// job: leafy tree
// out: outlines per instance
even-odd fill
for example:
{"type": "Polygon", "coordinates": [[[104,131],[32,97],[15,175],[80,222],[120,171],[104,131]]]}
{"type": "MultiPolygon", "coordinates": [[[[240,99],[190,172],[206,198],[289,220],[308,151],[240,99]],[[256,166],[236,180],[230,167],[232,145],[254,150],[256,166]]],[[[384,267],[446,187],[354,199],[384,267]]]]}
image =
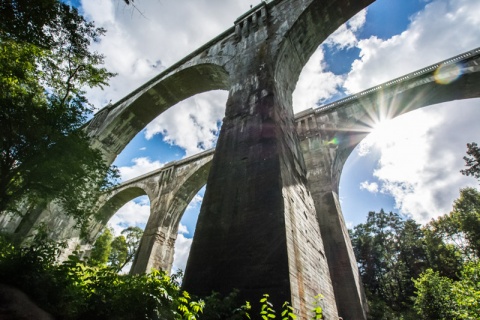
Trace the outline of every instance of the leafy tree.
{"type": "Polygon", "coordinates": [[[464,170],[461,170],[461,173],[467,176],[472,176],[478,179],[480,179],[480,149],[477,144],[478,143],[473,142],[471,143],[467,143],[467,155],[469,156],[465,156],[464,159],[468,168],[464,170]]]}
{"type": "Polygon", "coordinates": [[[357,225],[351,233],[351,239],[359,267],[360,274],[365,287],[370,304],[371,313],[374,315],[374,319],[389,319],[389,315],[395,314],[397,318],[401,315],[408,318],[412,303],[410,298],[414,293],[414,284],[411,279],[417,277],[425,270],[426,256],[422,243],[423,236],[420,226],[410,219],[405,221],[397,214],[391,212],[387,214],[382,209],[379,213],[369,212],[366,223],[357,225]]]}
{"type": "Polygon", "coordinates": [[[87,214],[94,204],[94,200],[102,188],[109,187],[116,175],[116,171],[105,164],[99,151],[92,149],[88,138],[81,128],[93,108],[85,97],[84,87],[102,87],[113,74],[102,67],[103,55],[89,51],[90,43],[98,40],[105,30],[94,27],[93,23],[87,22],[76,10],[57,0],[30,1],[26,0],[0,0],[0,96],[0,214],[6,211],[29,214],[36,208],[56,199],[67,214],[76,218],[85,225],[87,214]],[[20,206],[22,211],[16,211],[20,206]]]}
{"type": "Polygon", "coordinates": [[[449,230],[450,219],[446,216],[430,221],[423,229],[425,249],[427,257],[427,265],[441,275],[454,280],[458,278],[458,274],[463,266],[463,257],[462,252],[453,242],[448,239],[449,237],[447,230],[449,230]]]}
{"type": "Polygon", "coordinates": [[[121,235],[114,237],[111,229],[106,228],[94,243],[88,264],[94,266],[103,265],[107,265],[111,266],[118,271],[121,271],[128,263],[132,262],[138,249],[141,238],[143,234],[143,230],[138,227],[129,227],[121,231],[121,235]]]}
{"type": "Polygon", "coordinates": [[[460,197],[454,202],[454,206],[451,216],[453,228],[456,228],[461,237],[465,239],[466,245],[466,257],[473,253],[477,258],[480,257],[480,192],[473,188],[465,188],[460,191],[460,197]]]}
{"type": "Polygon", "coordinates": [[[427,251],[429,256],[429,265],[442,275],[455,280],[465,261],[476,261],[480,255],[480,192],[473,188],[465,188],[460,191],[460,197],[454,203],[453,210],[448,214],[433,220],[425,226],[424,231],[427,251]]]}
{"type": "Polygon", "coordinates": [[[122,235],[121,235],[114,238],[111,243],[111,249],[110,253],[108,257],[108,262],[110,265],[118,270],[121,270],[125,264],[125,262],[127,259],[128,250],[127,247],[126,238],[122,235]]]}
{"type": "Polygon", "coordinates": [[[436,319],[454,319],[453,313],[457,306],[454,299],[450,296],[453,281],[446,277],[440,276],[438,272],[434,272],[432,269],[428,269],[420,278],[414,281],[417,289],[415,301],[415,308],[422,319],[427,319],[431,320],[436,319]]]}
{"type": "Polygon", "coordinates": [[[431,320],[442,319],[477,319],[480,312],[480,261],[466,263],[463,267],[458,280],[455,281],[447,277],[442,276],[438,273],[429,268],[419,279],[415,280],[415,285],[417,289],[415,300],[415,308],[421,319],[431,320]]]}
{"type": "Polygon", "coordinates": [[[126,258],[123,264],[124,265],[121,265],[119,269],[123,269],[124,266],[133,261],[134,258],[139,247],[141,239],[143,235],[143,230],[137,226],[133,227],[131,226],[121,231],[122,236],[125,236],[126,240],[127,253],[126,258]]]}
{"type": "Polygon", "coordinates": [[[112,246],[113,236],[111,230],[107,227],[100,235],[95,242],[91,252],[90,257],[87,263],[92,266],[97,266],[106,265],[109,258],[112,250],[112,246]]]}

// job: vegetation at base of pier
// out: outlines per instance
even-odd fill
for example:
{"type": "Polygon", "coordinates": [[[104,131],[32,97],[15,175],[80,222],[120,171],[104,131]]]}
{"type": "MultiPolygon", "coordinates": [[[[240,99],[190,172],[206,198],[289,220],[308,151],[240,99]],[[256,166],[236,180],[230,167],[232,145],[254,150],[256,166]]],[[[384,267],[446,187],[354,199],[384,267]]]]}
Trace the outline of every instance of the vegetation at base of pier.
{"type": "MultiPolygon", "coordinates": [[[[480,309],[480,192],[472,187],[460,190],[460,196],[454,203],[453,209],[450,213],[432,220],[423,227],[414,221],[391,212],[370,212],[365,223],[357,225],[349,232],[369,303],[371,319],[478,319],[480,309]]],[[[469,157],[465,157],[467,169],[460,171],[466,175],[480,178],[479,150],[476,144],[467,144],[469,157]]]]}
{"type": "MultiPolygon", "coordinates": [[[[117,267],[104,265],[90,266],[73,254],[63,263],[55,262],[62,248],[61,244],[49,240],[45,233],[39,232],[29,247],[17,248],[4,236],[0,238],[0,283],[10,285],[23,291],[40,307],[58,319],[179,319],[231,320],[250,319],[296,319],[293,308],[286,303],[276,312],[265,294],[260,301],[260,309],[252,311],[249,303],[242,304],[237,301],[235,292],[226,297],[222,298],[216,293],[202,300],[193,298],[186,292],[181,290],[178,280],[182,277],[180,273],[170,276],[161,271],[155,270],[148,274],[138,275],[119,274],[117,267]]],[[[311,309],[312,319],[323,319],[321,307],[316,302],[311,309]]]]}
{"type": "Polygon", "coordinates": [[[104,86],[113,74],[102,67],[103,55],[89,51],[90,44],[98,40],[106,32],[84,19],[77,10],[58,0],[0,0],[0,88],[0,214],[18,214],[25,216],[37,211],[53,200],[60,204],[64,213],[75,218],[84,226],[101,189],[109,187],[117,175],[116,170],[106,165],[100,152],[92,148],[90,140],[82,129],[88,117],[93,111],[93,107],[87,100],[84,89],[104,86]]]}
{"type": "Polygon", "coordinates": [[[108,266],[89,266],[75,256],[71,256],[62,263],[54,263],[62,247],[47,239],[45,235],[39,234],[31,246],[23,248],[17,248],[2,237],[0,247],[0,283],[14,286],[27,294],[43,309],[59,319],[196,319],[205,304],[201,301],[193,300],[187,293],[181,290],[178,281],[180,275],[167,276],[164,272],[154,270],[148,274],[131,276],[118,274],[117,268],[108,266]]]}

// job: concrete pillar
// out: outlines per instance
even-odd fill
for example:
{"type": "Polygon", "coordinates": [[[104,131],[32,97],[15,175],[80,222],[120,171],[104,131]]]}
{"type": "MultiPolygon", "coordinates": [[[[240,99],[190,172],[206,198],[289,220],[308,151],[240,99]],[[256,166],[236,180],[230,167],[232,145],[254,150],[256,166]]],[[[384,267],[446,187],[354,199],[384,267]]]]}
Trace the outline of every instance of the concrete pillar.
{"type": "Polygon", "coordinates": [[[176,234],[177,230],[170,230],[170,228],[159,226],[153,220],[153,224],[147,225],[143,235],[135,258],[130,273],[133,274],[139,274],[151,272],[152,268],[159,270],[162,270],[168,273],[171,271],[174,255],[174,246],[176,238],[176,234]]]}
{"type": "MultiPolygon", "coordinates": [[[[180,218],[188,203],[181,200],[175,192],[177,182],[173,177],[176,172],[172,169],[168,169],[161,172],[155,198],[151,199],[150,209],[151,213],[148,220],[135,258],[130,273],[137,274],[148,273],[153,268],[170,273],[174,256],[174,246],[177,235],[180,218]]],[[[179,179],[181,183],[184,180],[179,179]]]]}
{"type": "Polygon", "coordinates": [[[320,293],[325,296],[324,307],[327,318],[335,319],[337,313],[328,269],[313,202],[306,186],[306,174],[295,131],[291,103],[291,92],[284,91],[273,79],[274,69],[267,57],[266,48],[261,46],[252,57],[246,56],[243,65],[238,63],[238,79],[234,80],[227,103],[226,114],[218,141],[196,230],[183,282],[184,289],[196,295],[209,295],[213,291],[228,294],[235,288],[240,290],[240,301],[257,302],[267,292],[278,311],[285,301],[290,301],[301,319],[306,319],[315,295],[320,293]]]}
{"type": "Polygon", "coordinates": [[[342,168],[349,152],[343,153],[337,150],[337,146],[329,142],[336,131],[328,129],[328,134],[317,126],[317,120],[313,117],[308,120],[309,127],[302,139],[302,148],[307,168],[309,189],[314,200],[319,223],[329,267],[339,316],[346,320],[366,319],[368,307],[351,243],[341,210],[338,195],[338,189],[340,173],[334,168],[342,168]]]}

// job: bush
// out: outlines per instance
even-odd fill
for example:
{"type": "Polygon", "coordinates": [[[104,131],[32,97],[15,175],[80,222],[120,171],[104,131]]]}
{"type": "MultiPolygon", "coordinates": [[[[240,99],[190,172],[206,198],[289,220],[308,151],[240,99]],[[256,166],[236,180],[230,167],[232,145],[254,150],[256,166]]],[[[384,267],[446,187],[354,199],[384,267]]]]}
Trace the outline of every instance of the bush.
{"type": "Polygon", "coordinates": [[[71,256],[68,260],[60,264],[54,262],[62,247],[44,238],[36,239],[33,245],[27,248],[18,249],[4,238],[0,242],[0,282],[16,287],[26,293],[42,308],[57,318],[66,319],[197,319],[204,306],[203,301],[192,301],[187,292],[181,291],[175,276],[169,277],[164,272],[155,270],[148,274],[140,275],[120,275],[115,268],[104,266],[90,267],[75,256],[71,256]]]}

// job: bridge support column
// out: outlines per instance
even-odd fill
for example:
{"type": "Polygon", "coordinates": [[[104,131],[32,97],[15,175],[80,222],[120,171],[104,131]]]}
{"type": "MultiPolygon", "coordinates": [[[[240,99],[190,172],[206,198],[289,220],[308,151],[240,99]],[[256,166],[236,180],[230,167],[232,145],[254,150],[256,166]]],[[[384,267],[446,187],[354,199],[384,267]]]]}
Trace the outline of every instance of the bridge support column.
{"type": "Polygon", "coordinates": [[[240,299],[255,303],[267,292],[273,305],[279,310],[285,301],[290,301],[302,320],[306,319],[316,294],[325,295],[324,308],[327,319],[335,319],[337,313],[329,273],[317,220],[313,201],[306,187],[306,171],[300,152],[298,139],[295,132],[290,92],[274,82],[271,62],[258,57],[269,57],[264,48],[259,48],[257,57],[246,57],[243,69],[238,71],[239,79],[235,80],[229,95],[226,112],[211,169],[183,282],[185,290],[197,295],[208,295],[215,291],[226,295],[234,289],[240,289],[240,299]]]}
{"type": "Polygon", "coordinates": [[[174,186],[170,182],[161,181],[158,192],[158,197],[152,200],[150,207],[151,213],[143,234],[139,247],[130,272],[132,274],[139,274],[151,272],[152,268],[165,271],[169,273],[171,270],[174,257],[174,246],[177,235],[180,216],[183,212],[189,203],[184,201],[179,201],[178,196],[174,191],[174,186]]]}
{"type": "Polygon", "coordinates": [[[306,134],[300,133],[302,149],[307,167],[309,189],[314,200],[319,224],[330,271],[339,316],[346,320],[366,319],[368,307],[351,243],[340,206],[338,195],[338,188],[341,169],[351,150],[338,150],[336,145],[328,142],[333,139],[334,130],[321,130],[315,118],[311,117],[307,120],[311,127],[306,134]]]}

